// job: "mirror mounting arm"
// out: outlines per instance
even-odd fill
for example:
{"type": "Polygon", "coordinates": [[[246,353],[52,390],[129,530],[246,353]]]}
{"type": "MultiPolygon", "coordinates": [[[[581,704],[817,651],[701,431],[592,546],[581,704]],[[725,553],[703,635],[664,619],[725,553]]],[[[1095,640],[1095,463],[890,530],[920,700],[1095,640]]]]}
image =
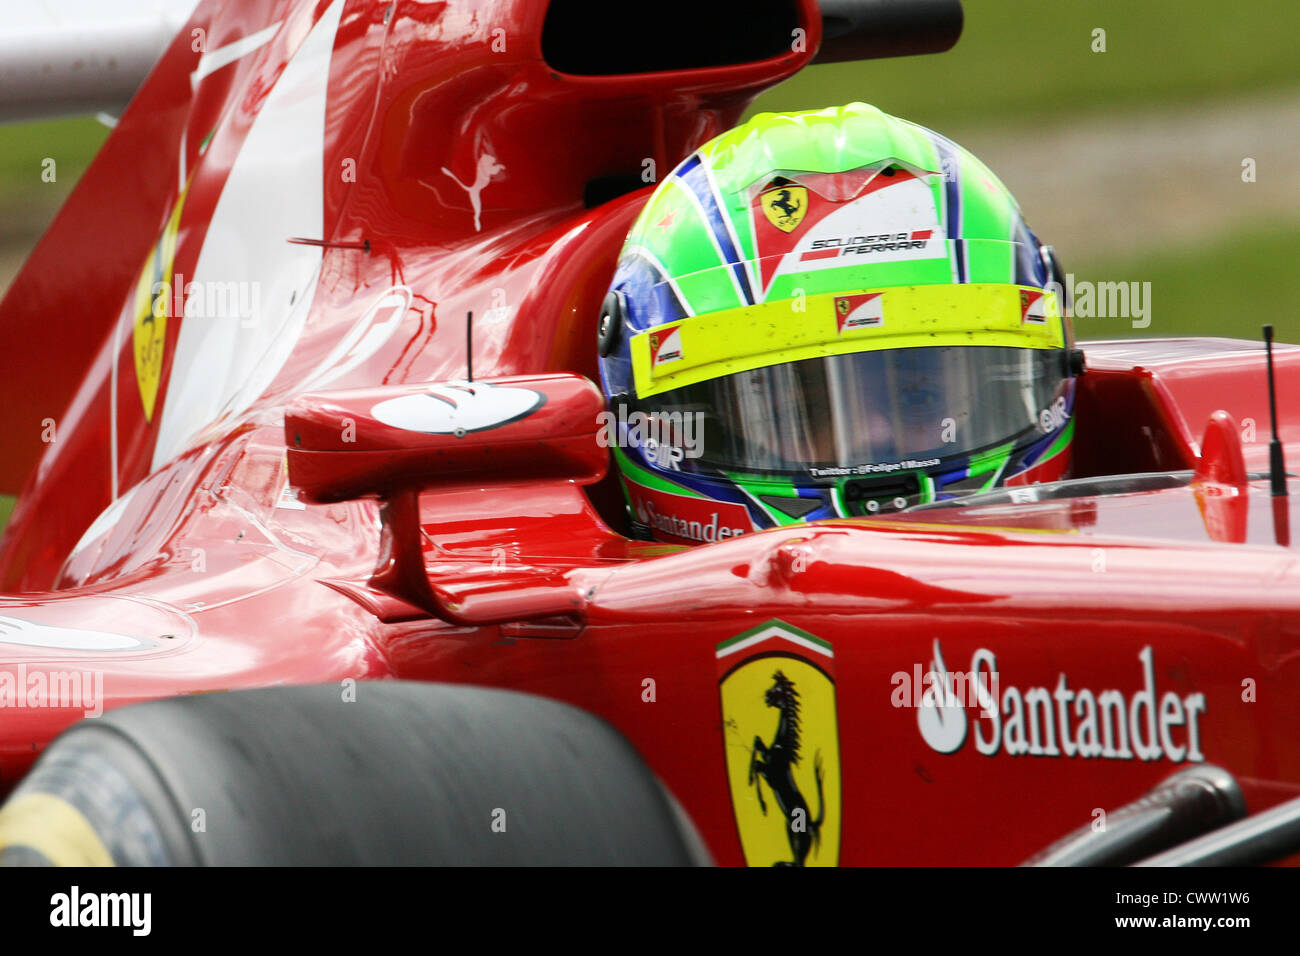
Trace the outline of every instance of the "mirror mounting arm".
{"type": "Polygon", "coordinates": [[[431,578],[425,560],[419,496],[423,490],[481,488],[488,494],[526,473],[531,481],[559,481],[584,485],[600,480],[608,469],[608,452],[597,440],[604,395],[588,380],[576,374],[554,373],[473,381],[394,386],[299,396],[285,412],[285,429],[289,474],[303,501],[323,503],[372,496],[380,499],[381,535],[376,566],[367,582],[330,579],[322,582],[352,598],[387,623],[433,616],[453,625],[472,627],[552,619],[580,621],[585,602],[581,590],[563,571],[524,565],[504,570],[452,555],[452,566],[431,578]]]}

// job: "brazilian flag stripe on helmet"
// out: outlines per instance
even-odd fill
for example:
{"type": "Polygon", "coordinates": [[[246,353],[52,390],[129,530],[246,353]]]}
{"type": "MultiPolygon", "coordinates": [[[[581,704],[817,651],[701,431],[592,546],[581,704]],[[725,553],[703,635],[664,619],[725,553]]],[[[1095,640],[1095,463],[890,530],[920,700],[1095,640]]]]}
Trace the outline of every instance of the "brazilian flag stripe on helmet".
{"type": "Polygon", "coordinates": [[[1015,207],[1007,201],[1008,193],[991,172],[968,153],[958,153],[959,178],[961,182],[961,206],[964,219],[961,231],[962,238],[980,236],[1001,237],[1010,242],[1014,240],[1014,225],[1017,218],[1015,207]]]}
{"type": "Polygon", "coordinates": [[[754,300],[749,273],[740,254],[739,244],[732,234],[729,220],[725,215],[697,154],[686,161],[675,175],[685,186],[689,194],[698,205],[698,211],[708,228],[721,262],[728,265],[735,282],[738,295],[744,304],[752,304],[754,300]]]}
{"type": "Polygon", "coordinates": [[[702,295],[696,282],[698,301],[687,290],[683,278],[700,270],[683,268],[684,262],[700,263],[706,268],[719,265],[717,238],[702,211],[698,200],[688,185],[676,176],[664,182],[656,193],[652,219],[629,240],[628,246],[645,248],[667,275],[675,277],[688,309],[693,313],[718,308],[729,308],[744,304],[745,300],[732,283],[724,283],[702,295]]]}
{"type": "MultiPolygon", "coordinates": [[[[950,147],[951,143],[935,134],[930,134],[940,160],[942,191],[944,200],[940,220],[948,237],[954,238],[962,236],[962,197],[961,193],[962,173],[958,158],[950,147]]],[[[969,281],[962,250],[960,245],[950,251],[957,253],[954,257],[955,269],[955,281],[962,283],[969,281]]]]}
{"type": "MultiPolygon", "coordinates": [[[[637,296],[644,295],[650,300],[654,321],[668,321],[696,314],[690,308],[677,282],[653,253],[644,247],[625,245],[622,252],[622,263],[625,293],[634,292],[637,296]]],[[[629,308],[639,308],[643,303],[630,301],[629,308]]]]}
{"type": "Polygon", "coordinates": [[[965,241],[970,237],[1004,237],[1009,243],[1029,238],[1016,235],[1020,220],[1018,208],[1001,181],[978,159],[943,136],[930,132],[930,137],[938,154],[942,175],[936,186],[942,198],[941,218],[948,236],[957,243],[953,250],[954,277],[956,282],[1020,281],[1026,277],[1017,275],[1015,248],[988,243],[970,245],[965,241]]]}
{"type": "Polygon", "coordinates": [[[734,282],[718,282],[717,269],[679,277],[678,282],[683,294],[692,307],[693,313],[698,314],[744,305],[744,300],[738,295],[734,282]],[[722,302],[730,302],[734,305],[723,305],[722,302]]]}
{"type": "Polygon", "coordinates": [[[1009,243],[963,241],[967,272],[971,282],[983,281],[974,277],[996,275],[1009,282],[1014,281],[1014,247],[1009,243]]]}

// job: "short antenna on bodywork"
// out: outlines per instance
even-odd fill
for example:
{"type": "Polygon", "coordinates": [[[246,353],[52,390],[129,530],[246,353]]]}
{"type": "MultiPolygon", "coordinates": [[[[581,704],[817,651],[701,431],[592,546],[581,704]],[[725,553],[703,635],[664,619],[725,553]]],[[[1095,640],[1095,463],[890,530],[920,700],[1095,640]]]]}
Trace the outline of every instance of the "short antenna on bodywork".
{"type": "Polygon", "coordinates": [[[1274,330],[1272,324],[1265,324],[1263,328],[1266,350],[1269,407],[1271,421],[1272,437],[1269,446],[1271,495],[1279,498],[1288,494],[1282,444],[1279,439],[1278,433],[1273,355],[1272,347],[1274,330]]]}
{"type": "Polygon", "coordinates": [[[467,351],[467,381],[473,382],[473,377],[472,356],[473,352],[472,337],[472,311],[467,311],[466,333],[467,351]]]}

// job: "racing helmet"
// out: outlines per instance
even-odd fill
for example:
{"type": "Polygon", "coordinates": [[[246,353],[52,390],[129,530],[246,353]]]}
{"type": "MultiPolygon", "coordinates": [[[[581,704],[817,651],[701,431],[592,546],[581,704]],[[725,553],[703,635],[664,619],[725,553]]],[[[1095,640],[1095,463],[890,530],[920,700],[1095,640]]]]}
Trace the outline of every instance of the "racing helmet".
{"type": "Polygon", "coordinates": [[[704,144],[657,186],[627,235],[599,321],[600,375],[609,406],[603,438],[613,449],[635,535],[678,543],[712,542],[761,528],[818,519],[878,514],[999,486],[1056,480],[1068,476],[1075,377],[1082,369],[1065,306],[1059,264],[1024,222],[1010,192],[974,155],[940,135],[861,103],[815,111],[760,115],[704,144]]]}

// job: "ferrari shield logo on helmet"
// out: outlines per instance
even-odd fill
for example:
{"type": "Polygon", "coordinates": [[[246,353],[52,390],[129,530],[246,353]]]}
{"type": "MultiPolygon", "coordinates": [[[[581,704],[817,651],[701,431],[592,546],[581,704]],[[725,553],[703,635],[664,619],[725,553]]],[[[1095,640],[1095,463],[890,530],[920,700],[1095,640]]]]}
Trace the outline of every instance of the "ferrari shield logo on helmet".
{"type": "Polygon", "coordinates": [[[1042,292],[1020,289],[1021,322],[1042,325],[1046,323],[1045,299],[1042,292]]]}
{"type": "Polygon", "coordinates": [[[839,296],[834,299],[837,327],[837,332],[842,335],[845,331],[879,327],[883,322],[883,293],[867,293],[853,295],[839,296]]]}
{"type": "Polygon", "coordinates": [[[829,643],[776,619],[716,645],[727,773],[738,832],[748,866],[837,866],[841,826],[840,773],[832,649],[829,643]]]}
{"type": "Polygon", "coordinates": [[[768,221],[782,231],[788,233],[797,228],[804,218],[808,204],[808,192],[806,188],[792,184],[787,184],[766,190],[761,196],[761,204],[768,221]]]}
{"type": "Polygon", "coordinates": [[[652,366],[658,366],[665,363],[680,360],[683,356],[681,330],[680,326],[672,326],[659,329],[650,335],[649,341],[652,366]]]}

